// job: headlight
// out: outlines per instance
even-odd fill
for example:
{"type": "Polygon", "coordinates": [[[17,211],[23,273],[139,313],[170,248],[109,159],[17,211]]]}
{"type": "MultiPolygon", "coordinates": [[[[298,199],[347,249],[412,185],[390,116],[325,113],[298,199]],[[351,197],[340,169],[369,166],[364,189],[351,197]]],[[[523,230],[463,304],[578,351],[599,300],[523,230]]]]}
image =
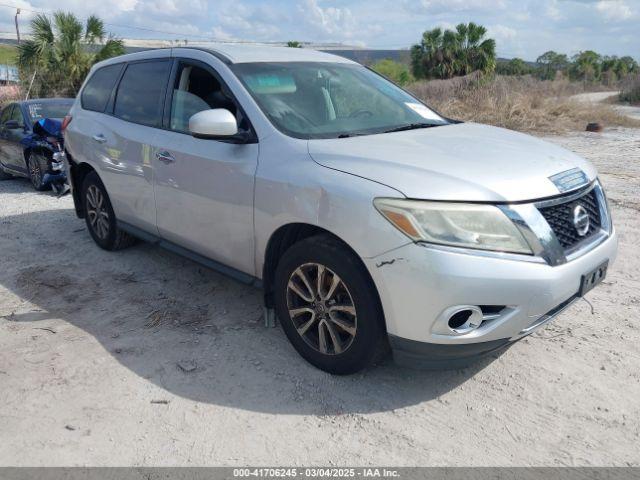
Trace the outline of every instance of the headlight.
{"type": "Polygon", "coordinates": [[[437,202],[379,198],[374,200],[374,204],[378,211],[395,226],[413,240],[459,247],[506,252],[532,254],[532,250],[520,232],[510,219],[498,208],[491,205],[437,202]]]}

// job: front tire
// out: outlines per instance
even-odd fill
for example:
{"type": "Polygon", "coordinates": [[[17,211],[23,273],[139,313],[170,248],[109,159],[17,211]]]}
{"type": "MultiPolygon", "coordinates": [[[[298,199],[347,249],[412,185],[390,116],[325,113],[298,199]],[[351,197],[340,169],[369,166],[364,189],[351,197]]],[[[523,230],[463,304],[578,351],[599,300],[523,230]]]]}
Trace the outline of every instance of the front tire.
{"type": "Polygon", "coordinates": [[[109,197],[104,186],[96,172],[90,172],[84,179],[82,191],[82,200],[84,208],[86,225],[93,239],[97,245],[106,250],[111,251],[122,249],[130,246],[135,243],[136,239],[130,235],[118,228],[115,214],[112,207],[109,197]]]}
{"type": "Polygon", "coordinates": [[[375,287],[360,259],[343,244],[329,235],[319,235],[296,243],[285,252],[276,269],[274,287],[276,311],[288,338],[300,355],[317,368],[333,374],[352,374],[370,365],[385,348],[384,319],[375,287]]]}
{"type": "Polygon", "coordinates": [[[48,164],[47,159],[38,153],[33,153],[28,156],[27,163],[29,178],[33,186],[36,191],[42,191],[46,190],[47,186],[43,181],[45,173],[47,172],[48,164]]]}

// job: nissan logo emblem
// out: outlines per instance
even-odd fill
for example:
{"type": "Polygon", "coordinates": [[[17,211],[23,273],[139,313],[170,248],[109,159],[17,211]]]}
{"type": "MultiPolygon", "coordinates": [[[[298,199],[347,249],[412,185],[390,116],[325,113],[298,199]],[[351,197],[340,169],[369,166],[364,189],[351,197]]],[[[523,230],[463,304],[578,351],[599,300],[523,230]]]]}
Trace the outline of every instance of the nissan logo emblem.
{"type": "Polygon", "coordinates": [[[573,223],[576,230],[579,236],[584,236],[588,233],[590,226],[590,220],[589,215],[585,208],[581,205],[576,205],[573,210],[573,223]]]}

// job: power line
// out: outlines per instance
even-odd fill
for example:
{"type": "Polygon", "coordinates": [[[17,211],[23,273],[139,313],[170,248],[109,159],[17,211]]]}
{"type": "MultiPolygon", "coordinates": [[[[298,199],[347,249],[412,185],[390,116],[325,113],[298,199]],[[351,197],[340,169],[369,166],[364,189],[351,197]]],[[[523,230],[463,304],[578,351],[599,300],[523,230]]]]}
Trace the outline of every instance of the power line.
{"type": "MultiPolygon", "coordinates": [[[[127,29],[138,30],[176,36],[183,38],[185,37],[184,33],[166,31],[144,27],[130,25],[118,24],[107,22],[103,22],[103,24],[108,26],[127,29]]],[[[20,7],[16,5],[5,4],[1,3],[0,7],[4,7],[14,9],[20,8],[22,11],[51,16],[52,11],[36,10],[20,7]]],[[[222,41],[232,43],[246,43],[245,41],[237,40],[217,40],[208,36],[195,34],[185,35],[188,37],[205,39],[211,41],[222,41]]],[[[83,21],[87,18],[80,17],[83,21]]]]}

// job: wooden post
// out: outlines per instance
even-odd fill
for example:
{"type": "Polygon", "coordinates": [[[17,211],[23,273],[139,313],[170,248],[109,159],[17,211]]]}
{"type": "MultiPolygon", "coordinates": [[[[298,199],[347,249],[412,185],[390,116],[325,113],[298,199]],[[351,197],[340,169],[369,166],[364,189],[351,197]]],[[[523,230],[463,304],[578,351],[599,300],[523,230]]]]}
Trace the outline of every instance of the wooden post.
{"type": "Polygon", "coordinates": [[[20,13],[20,8],[17,8],[15,16],[15,24],[17,36],[17,43],[20,44],[20,36],[18,20],[18,16],[20,13]]]}

